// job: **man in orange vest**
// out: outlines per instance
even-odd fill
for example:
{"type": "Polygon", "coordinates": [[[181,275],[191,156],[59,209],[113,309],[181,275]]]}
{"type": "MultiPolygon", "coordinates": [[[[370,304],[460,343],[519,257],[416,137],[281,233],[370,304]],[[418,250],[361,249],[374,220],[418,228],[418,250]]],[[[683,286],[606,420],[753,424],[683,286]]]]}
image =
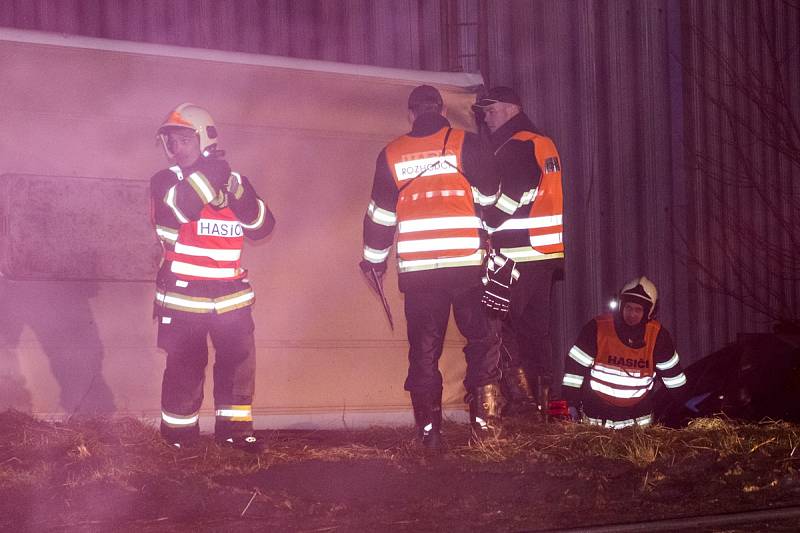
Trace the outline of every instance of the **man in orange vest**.
{"type": "Polygon", "coordinates": [[[245,238],[258,239],[266,237],[274,227],[274,218],[247,178],[231,170],[218,147],[218,134],[212,118],[205,109],[186,102],[172,111],[156,133],[172,166],[157,173],[151,179],[151,213],[157,236],[164,250],[164,259],[157,275],[155,314],[158,318],[158,346],[168,353],[162,384],[161,434],[168,443],[178,448],[191,445],[199,434],[199,414],[203,399],[203,386],[208,358],[207,340],[209,335],[216,351],[214,370],[215,435],[219,444],[257,453],[263,448],[253,432],[252,403],[255,381],[255,350],[251,310],[255,297],[240,259],[245,238]]]}
{"type": "Polygon", "coordinates": [[[588,423],[616,429],[632,426],[647,426],[653,422],[653,407],[650,393],[658,377],[669,391],[675,391],[687,383],[670,333],[654,318],[658,296],[656,287],[648,278],[641,276],[630,281],[621,289],[615,312],[598,316],[583,327],[575,344],[568,353],[562,385],[562,392],[568,403],[572,419],[578,419],[578,408],[582,406],[583,420],[588,423]]]}
{"type": "Polygon", "coordinates": [[[404,306],[409,344],[409,368],[404,388],[410,392],[419,437],[425,448],[440,448],[442,377],[438,367],[451,308],[458,328],[466,339],[465,352],[467,367],[464,383],[470,408],[470,419],[474,437],[478,439],[493,434],[498,408],[498,378],[499,338],[497,324],[486,313],[481,303],[483,264],[486,256],[481,208],[492,205],[497,199],[499,184],[490,154],[482,148],[479,136],[452,127],[445,117],[442,96],[433,86],[421,85],[411,92],[408,101],[408,118],[412,125],[411,131],[389,143],[377,157],[370,203],[364,221],[362,270],[370,276],[383,276],[396,232],[399,287],[405,298],[404,306]]]}
{"type": "Polygon", "coordinates": [[[510,285],[510,308],[503,321],[501,360],[503,393],[507,401],[503,414],[539,413],[531,385],[534,376],[539,384],[550,382],[554,366],[550,330],[552,282],[563,272],[564,254],[562,212],[561,162],[553,140],[540,134],[523,111],[521,100],[513,89],[501,86],[492,88],[473,107],[490,131],[489,138],[501,177],[502,193],[495,206],[487,212],[486,219],[494,251],[499,257],[513,260],[520,277],[510,285]]]}

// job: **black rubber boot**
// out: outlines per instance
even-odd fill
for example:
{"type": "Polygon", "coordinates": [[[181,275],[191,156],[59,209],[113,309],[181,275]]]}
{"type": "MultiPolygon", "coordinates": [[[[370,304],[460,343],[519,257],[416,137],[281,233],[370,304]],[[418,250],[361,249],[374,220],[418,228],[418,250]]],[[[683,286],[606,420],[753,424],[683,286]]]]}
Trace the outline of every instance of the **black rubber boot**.
{"type": "Polygon", "coordinates": [[[537,401],[541,407],[542,417],[545,422],[550,422],[550,416],[548,415],[550,399],[550,392],[551,380],[550,376],[543,375],[537,377],[536,394],[537,401]]]}
{"type": "Polygon", "coordinates": [[[239,450],[247,453],[258,454],[266,451],[267,447],[265,442],[254,434],[250,433],[251,434],[231,435],[233,436],[221,437],[217,436],[215,439],[220,446],[239,450]]]}
{"type": "Polygon", "coordinates": [[[437,451],[442,448],[441,429],[442,416],[441,407],[441,390],[437,393],[412,393],[411,397],[418,437],[422,445],[428,450],[437,451]]]}
{"type": "Polygon", "coordinates": [[[160,433],[165,442],[169,445],[175,448],[180,449],[190,448],[196,445],[199,439],[199,425],[196,424],[189,427],[176,428],[168,426],[162,421],[160,425],[160,433]]]}
{"type": "Polygon", "coordinates": [[[522,416],[540,419],[539,411],[539,406],[526,373],[523,368],[519,367],[503,368],[503,375],[501,379],[501,390],[506,401],[502,411],[502,416],[506,417],[517,416],[522,416]]]}
{"type": "Polygon", "coordinates": [[[468,394],[467,399],[469,403],[470,421],[472,438],[476,441],[480,441],[490,438],[496,438],[500,434],[499,417],[501,406],[501,397],[499,385],[494,384],[488,384],[483,386],[475,388],[468,394]]]}

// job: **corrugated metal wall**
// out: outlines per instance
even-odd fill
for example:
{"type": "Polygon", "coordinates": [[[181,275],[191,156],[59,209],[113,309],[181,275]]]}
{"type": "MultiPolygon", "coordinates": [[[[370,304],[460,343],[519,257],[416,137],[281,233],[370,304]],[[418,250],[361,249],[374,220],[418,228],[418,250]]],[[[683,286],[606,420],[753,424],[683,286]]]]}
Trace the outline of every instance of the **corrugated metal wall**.
{"type": "Polygon", "coordinates": [[[800,3],[796,0],[781,1],[715,0],[683,3],[683,49],[686,67],[684,89],[688,178],[687,185],[689,241],[690,271],[702,282],[691,288],[689,303],[691,314],[710,327],[692,329],[691,343],[705,347],[717,346],[738,332],[768,330],[775,319],[800,319],[800,137],[800,3]]]}
{"type": "Polygon", "coordinates": [[[65,0],[4,0],[0,16],[0,25],[11,27],[115,39],[334,61],[409,69],[442,70],[439,0],[65,0]]]}
{"type": "MultiPolygon", "coordinates": [[[[566,283],[561,296],[566,305],[560,340],[568,343],[582,323],[599,310],[622,282],[641,272],[654,279],[661,292],[661,318],[677,338],[679,351],[691,362],[735,339],[739,332],[770,330],[773,321],[736,299],[716,293],[693,257],[724,281],[729,292],[739,292],[749,304],[760,290],[771,307],[794,319],[800,314],[798,285],[800,233],[798,130],[785,129],[793,144],[783,146],[792,156],[780,156],[755,139],[777,129],[752,101],[729,88],[722,64],[744,77],[758,75],[769,83],[777,77],[777,66],[770,64],[770,45],[782,61],[784,95],[798,120],[800,101],[798,44],[800,8],[797,2],[706,0],[628,0],[565,2],[544,1],[490,2],[488,35],[490,54],[487,77],[491,84],[512,85],[522,93],[528,113],[541,130],[555,139],[563,156],[568,252],[566,283]],[[731,133],[721,135],[724,117],[706,96],[722,93],[746,118],[738,128],[742,144],[753,148],[756,181],[733,187],[708,178],[743,164],[731,150],[731,133]],[[754,186],[770,190],[764,202],[753,202],[754,186]],[[699,172],[691,153],[706,158],[699,172]],[[768,261],[764,243],[772,245],[772,258],[768,261]],[[699,74],[706,92],[696,88],[699,74]],[[779,236],[775,225],[784,220],[779,236]]],[[[751,83],[749,90],[769,91],[751,83]]]]}
{"type": "MultiPolygon", "coordinates": [[[[677,338],[680,352],[691,362],[734,339],[738,331],[762,331],[770,327],[766,318],[734,300],[716,295],[696,281],[697,269],[687,267],[687,255],[699,257],[725,280],[743,284],[724,268],[730,264],[730,251],[713,246],[734,236],[723,231],[734,220],[753,220],[752,227],[771,239],[769,210],[750,202],[751,190],[709,185],[710,167],[701,172],[688,168],[686,154],[705,153],[720,164],[737,162],[720,133],[721,115],[710,106],[689,71],[719,77],[721,62],[715,51],[746,54],[731,63],[736,69],[756,68],[772,76],[766,55],[771,42],[787,62],[786,92],[796,113],[800,96],[797,50],[800,16],[796,0],[523,0],[503,1],[481,0],[238,0],[8,0],[0,14],[0,25],[122,39],[426,70],[480,69],[491,84],[511,85],[521,93],[528,113],[542,132],[554,138],[562,154],[565,178],[567,262],[566,281],[558,287],[559,318],[557,341],[562,353],[581,325],[598,311],[625,280],[645,272],[661,289],[661,317],[677,338]],[[724,199],[732,219],[719,218],[718,198],[724,199]],[[757,25],[763,18],[773,40],[765,40],[757,25]],[[697,28],[708,38],[709,47],[701,45],[697,28]]],[[[776,265],[753,255],[744,280],[760,281],[786,301],[790,312],[798,316],[798,260],[792,247],[783,247],[789,258],[781,267],[795,270],[774,272],[776,265]]],[[[769,155],[762,147],[759,162],[779,176],[782,192],[770,196],[779,211],[792,216],[798,207],[781,199],[797,194],[797,165],[769,155]]],[[[791,232],[774,242],[797,244],[797,234],[791,232]]],[[[708,77],[702,86],[718,91],[708,77]]],[[[739,253],[750,251],[737,241],[739,253]]]]}
{"type": "Polygon", "coordinates": [[[512,85],[522,94],[527,113],[542,132],[554,138],[563,157],[567,258],[566,281],[560,295],[564,308],[559,340],[563,351],[582,325],[601,310],[624,282],[642,273],[654,280],[661,292],[661,317],[679,341],[679,350],[691,359],[698,355],[688,343],[686,308],[677,285],[684,282],[681,267],[676,257],[672,221],[683,200],[683,176],[675,161],[682,157],[672,130],[680,127],[680,114],[674,114],[672,84],[675,74],[669,52],[677,33],[677,3],[658,0],[619,0],[607,2],[492,2],[488,29],[490,46],[489,77],[491,84],[512,85]]]}

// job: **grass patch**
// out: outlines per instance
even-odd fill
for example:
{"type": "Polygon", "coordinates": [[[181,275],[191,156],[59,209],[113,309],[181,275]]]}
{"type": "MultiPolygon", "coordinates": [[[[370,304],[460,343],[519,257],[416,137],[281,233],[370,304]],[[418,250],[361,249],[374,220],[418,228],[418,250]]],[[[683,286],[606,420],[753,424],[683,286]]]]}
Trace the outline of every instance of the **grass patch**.
{"type": "MultiPolygon", "coordinates": [[[[343,461],[367,459],[413,459],[421,456],[410,428],[373,427],[368,429],[339,431],[266,431],[268,451],[256,457],[221,448],[206,435],[195,448],[176,451],[163,443],[155,427],[133,418],[88,418],[57,422],[45,422],[13,410],[0,413],[0,481],[33,484],[52,483],[54,479],[70,484],[102,480],[122,481],[138,474],[158,472],[179,477],[190,474],[231,473],[249,473],[272,464],[310,460],[343,461]]],[[[599,427],[568,423],[508,423],[499,438],[475,444],[469,444],[469,429],[463,424],[446,423],[444,429],[449,456],[469,462],[487,463],[509,461],[568,462],[599,458],[625,462],[637,467],[645,467],[655,462],[689,458],[711,452],[721,457],[746,460],[750,456],[766,456],[791,463],[797,459],[800,430],[797,425],[779,421],[743,423],[720,418],[701,418],[682,429],[672,429],[659,426],[612,431],[599,427]]]]}

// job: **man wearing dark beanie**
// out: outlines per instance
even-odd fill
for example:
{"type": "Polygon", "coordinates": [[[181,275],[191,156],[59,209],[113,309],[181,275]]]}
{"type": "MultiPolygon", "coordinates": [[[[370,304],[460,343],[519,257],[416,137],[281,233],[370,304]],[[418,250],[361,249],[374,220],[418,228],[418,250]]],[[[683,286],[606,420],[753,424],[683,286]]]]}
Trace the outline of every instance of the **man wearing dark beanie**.
{"type": "Polygon", "coordinates": [[[377,279],[384,274],[396,231],[399,287],[404,294],[409,346],[409,368],[404,389],[410,392],[419,439],[426,448],[435,450],[441,446],[441,419],[442,377],[438,367],[451,308],[458,328],[466,339],[465,353],[467,366],[465,380],[473,438],[479,439],[494,435],[499,393],[499,327],[488,315],[481,304],[483,263],[486,256],[481,207],[493,205],[498,196],[499,180],[494,170],[492,157],[476,135],[452,127],[443,115],[444,103],[438,89],[428,85],[421,85],[412,90],[408,99],[408,116],[412,131],[389,143],[377,157],[370,203],[364,221],[364,249],[361,267],[369,279],[377,279]]]}

